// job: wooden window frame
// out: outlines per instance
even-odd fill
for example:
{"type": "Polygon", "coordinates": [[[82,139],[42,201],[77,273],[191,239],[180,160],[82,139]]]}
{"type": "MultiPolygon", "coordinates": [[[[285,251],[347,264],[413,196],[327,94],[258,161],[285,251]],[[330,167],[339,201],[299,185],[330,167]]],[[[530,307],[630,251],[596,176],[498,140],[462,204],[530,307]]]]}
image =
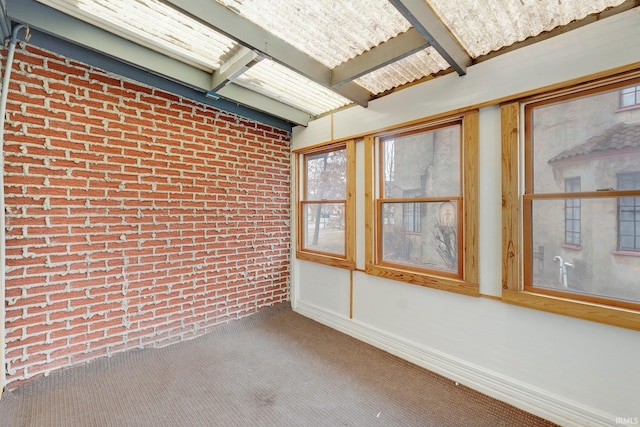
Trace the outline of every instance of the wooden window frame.
{"type": "MultiPolygon", "coordinates": [[[[531,179],[528,174],[532,165],[526,163],[531,161],[531,147],[529,143],[521,147],[521,141],[524,137],[522,125],[528,118],[522,114],[522,106],[537,99],[550,99],[557,100],[574,97],[576,93],[587,94],[597,88],[608,85],[614,89],[618,83],[621,87],[630,85],[626,79],[640,79],[640,68],[634,70],[597,79],[588,79],[550,92],[537,94],[530,98],[506,103],[501,106],[502,174],[502,285],[502,301],[520,306],[635,330],[640,330],[640,311],[638,304],[616,303],[613,299],[603,298],[591,298],[565,292],[544,291],[539,288],[526,287],[525,278],[531,276],[534,262],[531,243],[527,236],[526,225],[531,223],[530,205],[536,197],[531,195],[531,179]]],[[[619,197],[637,194],[629,191],[614,190],[603,194],[597,191],[580,193],[580,197],[619,197]]],[[[558,195],[550,194],[538,194],[537,199],[552,198],[558,195]]]]}
{"type": "Polygon", "coordinates": [[[355,150],[355,141],[352,139],[344,141],[323,144],[295,151],[296,183],[296,204],[297,208],[296,229],[296,258],[299,259],[351,270],[355,270],[355,208],[354,201],[356,181],[355,176],[356,161],[355,150]],[[344,227],[345,233],[345,254],[341,255],[327,252],[314,251],[303,247],[304,206],[309,202],[306,198],[306,156],[341,150],[346,149],[346,175],[347,179],[346,188],[346,198],[338,200],[322,200],[321,203],[344,203],[345,209],[344,227]]]}
{"type": "MultiPolygon", "coordinates": [[[[478,266],[478,161],[479,115],[478,110],[471,110],[460,114],[439,116],[424,120],[409,127],[403,127],[364,137],[365,149],[365,273],[372,275],[437,289],[479,297],[478,266]],[[376,149],[376,139],[394,134],[409,132],[413,129],[426,130],[449,125],[457,122],[461,123],[461,195],[458,202],[458,216],[462,223],[458,243],[460,271],[459,276],[438,271],[426,270],[411,266],[386,263],[381,260],[381,226],[380,203],[385,202],[394,202],[398,199],[386,199],[377,196],[376,180],[382,167],[380,154],[376,149]]],[[[421,198],[417,201],[430,201],[430,198],[421,198]]]]}

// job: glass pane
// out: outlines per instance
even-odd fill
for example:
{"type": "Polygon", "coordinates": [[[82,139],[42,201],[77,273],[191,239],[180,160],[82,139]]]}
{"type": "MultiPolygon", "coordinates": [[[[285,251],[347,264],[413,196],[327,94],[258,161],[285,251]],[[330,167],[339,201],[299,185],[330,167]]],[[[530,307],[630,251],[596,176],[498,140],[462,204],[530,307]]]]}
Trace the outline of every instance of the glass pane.
{"type": "Polygon", "coordinates": [[[346,173],[346,149],[339,150],[306,156],[306,200],[339,200],[346,199],[347,178],[346,173]]]}
{"type": "Polygon", "coordinates": [[[460,164],[461,128],[459,124],[433,130],[413,133],[409,135],[381,140],[382,149],[384,186],[384,198],[402,198],[405,191],[418,189],[416,196],[438,197],[443,196],[457,196],[461,195],[460,174],[460,164]]]}
{"type": "Polygon", "coordinates": [[[620,245],[619,245],[621,250],[632,250],[634,246],[634,236],[622,235],[620,237],[620,245]]]}
{"type": "Polygon", "coordinates": [[[623,235],[634,235],[634,227],[635,223],[633,222],[623,221],[625,222],[620,222],[620,234],[623,235]]]}
{"type": "Polygon", "coordinates": [[[573,216],[573,209],[566,209],[566,216],[567,222],[569,222],[574,219],[573,216]]]}
{"type": "MultiPolygon", "coordinates": [[[[574,226],[574,222],[570,220],[567,220],[565,224],[565,228],[567,232],[572,232],[574,231],[573,224],[574,226]]],[[[577,231],[576,229],[575,231],[577,231]]]]}
{"type": "Polygon", "coordinates": [[[631,189],[636,188],[635,185],[634,175],[625,174],[621,174],[618,178],[618,188],[621,189],[631,189]]]}
{"type": "Polygon", "coordinates": [[[567,100],[531,108],[532,125],[531,132],[533,175],[533,188],[535,193],[563,193],[578,184],[565,181],[579,178],[580,186],[576,191],[593,191],[605,189],[623,189],[638,188],[637,178],[633,175],[617,177],[631,172],[635,173],[640,172],[640,141],[637,136],[640,132],[640,109],[630,109],[623,112],[619,111],[622,88],[574,98],[567,100]]]}
{"type": "Polygon", "coordinates": [[[627,107],[635,105],[638,103],[637,95],[640,90],[640,86],[626,88],[622,90],[621,101],[621,107],[627,107]]]}
{"type": "MultiPolygon", "coordinates": [[[[568,240],[563,211],[565,200],[543,199],[533,201],[532,218],[532,244],[535,251],[544,253],[543,259],[538,259],[534,253],[528,261],[532,267],[532,283],[534,287],[564,290],[564,291],[631,301],[640,301],[640,287],[637,282],[640,275],[640,256],[618,254],[620,250],[640,252],[639,240],[633,229],[629,235],[620,235],[621,228],[616,214],[618,199],[613,197],[605,198],[581,199],[582,213],[579,248],[571,248],[562,245],[564,239],[568,240]]],[[[624,224],[625,231],[629,227],[640,230],[640,221],[624,224]]]]}
{"type": "Polygon", "coordinates": [[[303,220],[303,249],[329,253],[340,255],[345,255],[345,231],[344,227],[345,223],[344,207],[344,203],[331,203],[327,204],[315,203],[313,204],[304,204],[303,212],[305,213],[303,220]]]}
{"type": "Polygon", "coordinates": [[[452,202],[388,203],[382,203],[382,261],[427,269],[458,273],[458,237],[457,202],[452,202]],[[407,229],[406,211],[419,215],[419,220],[411,223],[412,229],[407,229]]]}
{"type": "Polygon", "coordinates": [[[622,97],[621,107],[625,107],[632,106],[635,104],[635,94],[634,92],[630,92],[628,93],[624,93],[622,97]]]}
{"type": "Polygon", "coordinates": [[[580,177],[573,177],[565,180],[565,191],[568,192],[576,192],[580,191],[581,182],[580,177]]]}
{"type": "Polygon", "coordinates": [[[626,197],[624,197],[619,199],[619,203],[621,207],[625,207],[621,209],[624,212],[633,212],[633,210],[628,210],[634,206],[634,198],[626,197]]]}
{"type": "Polygon", "coordinates": [[[621,207],[619,214],[621,222],[622,221],[633,221],[635,218],[635,212],[632,210],[627,209],[629,208],[623,208],[621,207]]]}

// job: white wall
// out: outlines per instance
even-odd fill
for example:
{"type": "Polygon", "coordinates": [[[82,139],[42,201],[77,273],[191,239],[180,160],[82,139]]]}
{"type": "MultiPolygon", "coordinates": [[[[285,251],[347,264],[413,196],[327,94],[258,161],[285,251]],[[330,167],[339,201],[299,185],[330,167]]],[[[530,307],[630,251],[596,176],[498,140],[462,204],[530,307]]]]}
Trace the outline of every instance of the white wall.
{"type": "MultiPolygon", "coordinates": [[[[294,259],[292,293],[294,310],[458,381],[559,423],[569,425],[615,425],[616,417],[640,417],[640,332],[509,305],[491,298],[475,298],[370,276],[360,271],[352,272],[294,259]],[[352,305],[354,318],[348,317],[352,305]]],[[[478,104],[640,61],[640,7],[579,29],[470,67],[465,77],[450,74],[371,102],[367,109],[356,107],[336,113],[333,118],[333,139],[340,139],[467,106],[478,104]]],[[[485,296],[501,296],[501,275],[500,112],[498,106],[488,106],[480,110],[480,291],[485,296]]],[[[364,268],[364,179],[362,141],[357,146],[357,265],[364,268]]],[[[331,137],[331,118],[325,117],[293,131],[293,147],[297,148],[329,141],[331,137]]]]}

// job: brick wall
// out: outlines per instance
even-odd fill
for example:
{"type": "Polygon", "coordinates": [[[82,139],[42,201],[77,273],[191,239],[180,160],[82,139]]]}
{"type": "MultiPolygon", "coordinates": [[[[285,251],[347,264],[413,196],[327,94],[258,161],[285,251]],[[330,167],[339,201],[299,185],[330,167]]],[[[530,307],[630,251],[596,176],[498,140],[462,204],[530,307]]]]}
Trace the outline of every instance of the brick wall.
{"type": "Polygon", "coordinates": [[[7,225],[6,340],[7,381],[10,388],[29,378],[137,347],[167,344],[198,336],[225,322],[288,299],[290,187],[288,133],[162,91],[127,81],[86,65],[30,46],[16,51],[9,97],[5,149],[5,177],[7,225]]]}

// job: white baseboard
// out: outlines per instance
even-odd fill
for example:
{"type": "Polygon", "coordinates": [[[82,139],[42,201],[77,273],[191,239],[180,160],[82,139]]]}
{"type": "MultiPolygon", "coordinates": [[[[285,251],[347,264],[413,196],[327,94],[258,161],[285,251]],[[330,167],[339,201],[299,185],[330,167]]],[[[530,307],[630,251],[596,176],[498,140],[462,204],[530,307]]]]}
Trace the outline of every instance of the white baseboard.
{"type": "Polygon", "coordinates": [[[366,324],[297,300],[293,310],[300,314],[429,370],[502,401],[563,426],[610,426],[615,423],[615,416],[585,406],[576,402],[476,365],[421,344],[416,343],[374,328],[366,324]]]}

